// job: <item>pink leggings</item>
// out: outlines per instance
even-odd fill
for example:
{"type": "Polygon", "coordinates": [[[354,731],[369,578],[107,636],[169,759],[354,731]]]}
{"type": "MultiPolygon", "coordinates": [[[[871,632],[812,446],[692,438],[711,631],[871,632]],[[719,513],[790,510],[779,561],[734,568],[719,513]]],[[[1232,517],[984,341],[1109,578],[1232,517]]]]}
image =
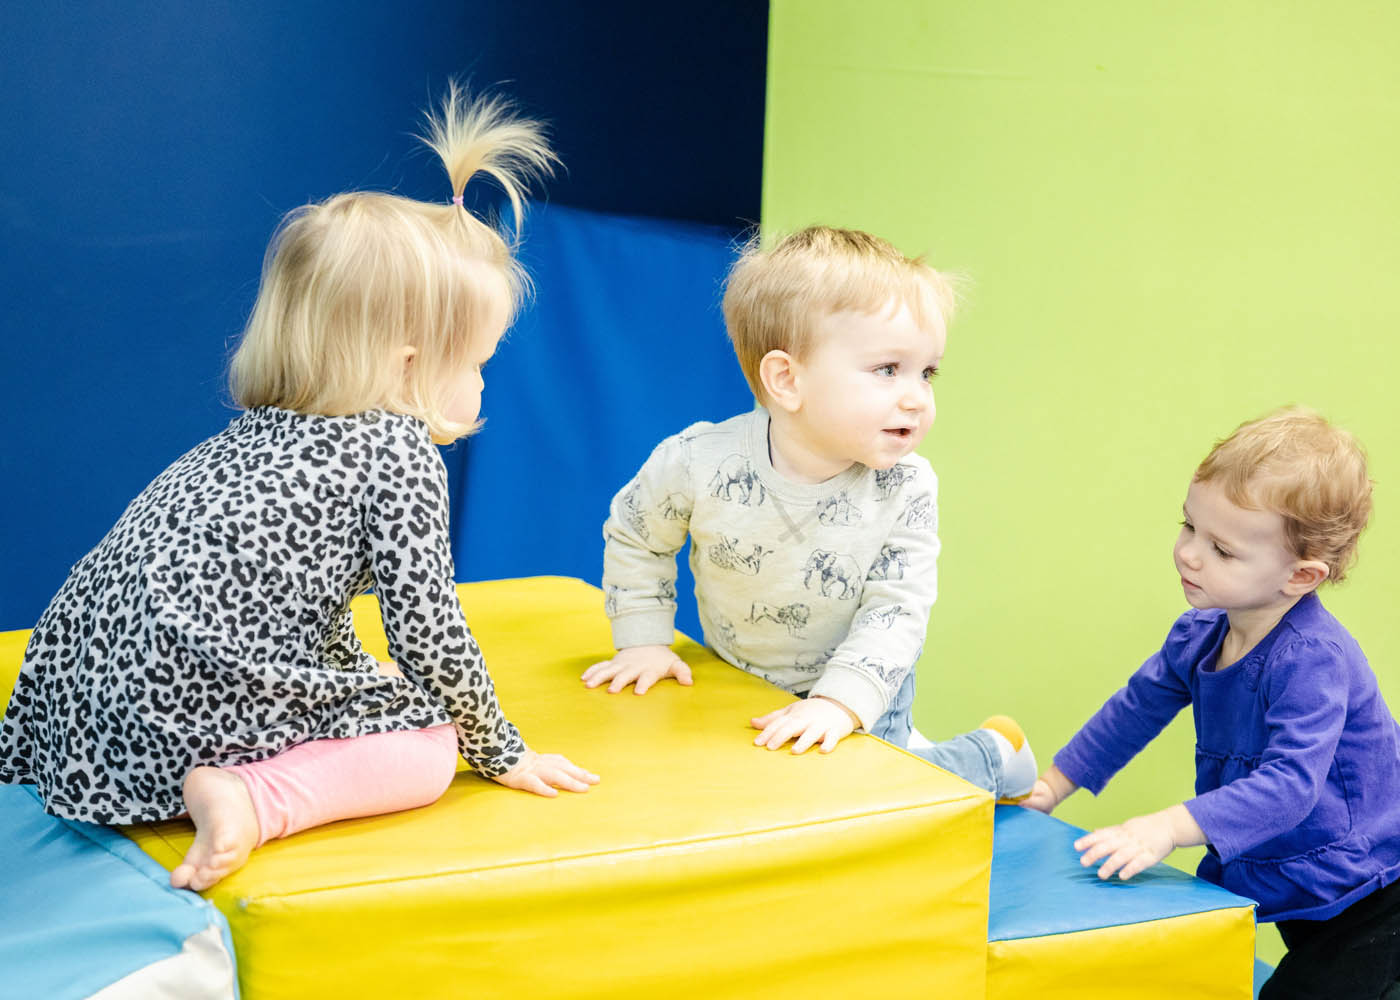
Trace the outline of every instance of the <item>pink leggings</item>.
{"type": "Polygon", "coordinates": [[[349,739],[325,739],[303,743],[264,761],[223,768],[240,776],[249,790],[260,828],[258,845],[308,828],[343,819],[383,814],[431,804],[445,792],[456,770],[457,744],[454,726],[446,724],[432,728],[372,734],[349,739]]]}

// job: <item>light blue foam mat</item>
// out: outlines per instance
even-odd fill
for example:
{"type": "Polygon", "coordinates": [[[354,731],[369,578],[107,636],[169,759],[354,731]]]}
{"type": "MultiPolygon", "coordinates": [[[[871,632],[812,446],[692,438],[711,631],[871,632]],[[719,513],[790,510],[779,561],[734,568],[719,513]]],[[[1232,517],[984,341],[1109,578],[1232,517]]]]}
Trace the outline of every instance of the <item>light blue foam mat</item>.
{"type": "Polygon", "coordinates": [[[1161,863],[1125,882],[1115,879],[1099,880],[1093,868],[1083,868],[1072,843],[1085,832],[1051,816],[1017,806],[997,806],[995,815],[994,846],[990,880],[989,941],[1015,940],[1140,923],[1214,910],[1255,905],[1252,901],[1161,863]]]}
{"type": "Polygon", "coordinates": [[[0,991],[0,998],[59,1000],[90,997],[105,990],[122,997],[176,996],[191,999],[238,997],[232,945],[226,921],[215,907],[196,893],[170,888],[168,873],[122,834],[108,827],[64,820],[45,813],[33,786],[0,786],[0,991]]]}

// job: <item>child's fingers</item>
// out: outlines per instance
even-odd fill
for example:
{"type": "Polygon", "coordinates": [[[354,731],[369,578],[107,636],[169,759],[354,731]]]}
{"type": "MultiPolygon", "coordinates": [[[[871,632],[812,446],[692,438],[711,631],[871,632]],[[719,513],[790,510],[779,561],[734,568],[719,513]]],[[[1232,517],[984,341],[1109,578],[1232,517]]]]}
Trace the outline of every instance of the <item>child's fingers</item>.
{"type": "Polygon", "coordinates": [[[827,733],[822,742],[820,749],[822,753],[829,753],[833,751],[845,734],[834,730],[827,733]]]}
{"type": "Polygon", "coordinates": [[[823,736],[822,730],[815,726],[809,725],[800,732],[791,752],[798,755],[804,753],[823,736]]]}
{"type": "Polygon", "coordinates": [[[590,666],[581,676],[586,686],[592,688],[603,682],[612,678],[619,668],[612,659],[596,663],[590,666]]]}
{"type": "Polygon", "coordinates": [[[671,672],[679,684],[686,686],[693,686],[693,678],[690,666],[684,661],[678,658],[673,663],[671,672]]]}
{"type": "Polygon", "coordinates": [[[629,685],[634,683],[647,672],[643,669],[636,667],[621,668],[614,673],[608,688],[609,693],[618,693],[629,685]]]}
{"type": "Polygon", "coordinates": [[[799,731],[800,727],[794,724],[790,718],[783,717],[768,725],[754,741],[756,745],[764,746],[771,750],[775,750],[780,748],[799,731]]]}
{"type": "MultiPolygon", "coordinates": [[[[1115,874],[1126,870],[1125,866],[1129,865],[1142,852],[1137,844],[1125,844],[1110,855],[1108,859],[1098,870],[1097,874],[1100,879],[1107,880],[1115,874]]],[[[1125,874],[1120,874],[1120,878],[1125,879],[1131,876],[1125,874]]]]}
{"type": "Polygon", "coordinates": [[[577,781],[589,784],[596,784],[601,780],[598,775],[574,763],[561,755],[555,754],[545,755],[555,770],[577,781]]]}

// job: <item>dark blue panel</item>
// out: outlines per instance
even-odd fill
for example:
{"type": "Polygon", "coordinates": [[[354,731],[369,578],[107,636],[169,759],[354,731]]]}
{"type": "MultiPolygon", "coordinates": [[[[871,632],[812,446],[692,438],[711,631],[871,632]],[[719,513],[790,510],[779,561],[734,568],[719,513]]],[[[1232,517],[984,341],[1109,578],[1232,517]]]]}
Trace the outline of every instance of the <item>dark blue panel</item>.
{"type": "Polygon", "coordinates": [[[133,496],[170,461],[231,419],[224,382],[225,360],[250,308],[267,239],[281,214],[299,204],[350,188],[392,188],[418,197],[448,197],[440,171],[411,140],[417,114],[461,67],[468,10],[441,0],[405,0],[392,4],[272,4],[121,2],[0,4],[0,123],[7,151],[0,163],[0,317],[0,434],[0,554],[0,629],[30,626],[75,561],[106,532],[133,496]]]}
{"type": "MultiPolygon", "coordinates": [[[[458,578],[464,580],[540,574],[572,575],[598,584],[601,574],[601,527],[611,498],[662,438],[699,419],[719,420],[751,408],[754,402],[730,349],[719,308],[723,279],[735,253],[726,231],[697,225],[609,216],[553,205],[533,211],[522,256],[538,286],[538,296],[486,369],[485,430],[448,452],[449,462],[466,471],[455,535],[458,578]]],[[[699,637],[687,570],[677,590],[684,597],[680,628],[699,637]]]]}
{"type": "MultiPolygon", "coordinates": [[[[8,153],[0,162],[0,371],[0,556],[0,629],[30,626],[75,561],[103,535],[133,496],[177,455],[223,426],[233,414],[224,385],[225,362],[251,306],[266,240],[286,210],[344,189],[386,189],[425,199],[447,196],[440,169],[411,139],[418,114],[455,74],[517,94],[528,111],[551,120],[570,169],[558,186],[578,203],[731,221],[757,213],[766,4],[727,0],[716,5],[557,4],[534,0],[400,0],[394,4],[177,2],[173,0],[0,3],[0,124],[8,153]]],[[[556,339],[552,371],[571,371],[573,342],[556,339]]],[[[541,316],[564,312],[545,305],[557,267],[540,278],[541,316]]],[[[634,296],[627,273],[600,282],[634,296]]],[[[713,282],[723,267],[710,260],[701,280],[713,282]]],[[[540,422],[556,430],[567,421],[550,413],[540,422]]]]}
{"type": "Polygon", "coordinates": [[[1255,905],[1251,901],[1161,863],[1127,881],[1098,879],[1095,868],[1083,868],[1072,845],[1085,831],[1054,818],[1019,806],[997,806],[995,815],[994,846],[990,883],[989,942],[1077,932],[1162,919],[1213,910],[1255,905]]]}
{"type": "Polygon", "coordinates": [[[648,0],[611,0],[607,3],[571,3],[558,0],[513,0],[474,7],[468,43],[469,70],[474,80],[487,85],[502,81],[534,113],[554,123],[555,143],[569,170],[551,186],[551,201],[610,213],[678,218],[740,228],[759,219],[768,15],[767,0],[711,0],[683,3],[648,0]]]}

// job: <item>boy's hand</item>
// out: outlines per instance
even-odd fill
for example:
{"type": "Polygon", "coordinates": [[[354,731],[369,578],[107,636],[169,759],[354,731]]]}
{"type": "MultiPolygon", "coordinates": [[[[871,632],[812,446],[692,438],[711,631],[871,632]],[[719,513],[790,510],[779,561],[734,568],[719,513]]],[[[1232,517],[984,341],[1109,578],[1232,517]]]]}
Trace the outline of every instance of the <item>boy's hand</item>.
{"type": "Polygon", "coordinates": [[[627,648],[619,651],[609,660],[593,664],[581,676],[586,686],[592,688],[610,680],[608,693],[618,693],[629,685],[634,685],[635,694],[642,695],[660,680],[672,675],[682,685],[693,685],[690,667],[668,646],[648,645],[627,648]]]}
{"type": "Polygon", "coordinates": [[[586,792],[590,786],[599,782],[599,776],[583,769],[559,754],[540,754],[529,750],[515,767],[501,775],[493,776],[493,780],[507,787],[547,797],[557,797],[557,788],[576,792],[586,792]]]}
{"type": "Polygon", "coordinates": [[[1019,803],[1022,807],[1034,809],[1048,814],[1079,787],[1068,779],[1057,766],[1051,765],[1036,782],[1029,796],[1019,803]]]}
{"type": "Polygon", "coordinates": [[[752,727],[762,730],[753,742],[758,746],[765,746],[771,750],[780,749],[790,738],[796,741],[791,751],[799,755],[820,741],[820,752],[828,753],[835,749],[836,745],[859,725],[859,721],[845,706],[834,700],[820,696],[813,696],[751,720],[752,727]]]}
{"type": "Polygon", "coordinates": [[[1205,842],[1205,836],[1184,805],[1176,805],[1160,812],[1133,818],[1117,826],[1102,828],[1076,840],[1073,848],[1083,852],[1080,861],[1085,868],[1106,858],[1097,873],[1100,879],[1109,879],[1116,871],[1121,880],[1126,880],[1165,858],[1176,847],[1194,846],[1205,842]]]}

